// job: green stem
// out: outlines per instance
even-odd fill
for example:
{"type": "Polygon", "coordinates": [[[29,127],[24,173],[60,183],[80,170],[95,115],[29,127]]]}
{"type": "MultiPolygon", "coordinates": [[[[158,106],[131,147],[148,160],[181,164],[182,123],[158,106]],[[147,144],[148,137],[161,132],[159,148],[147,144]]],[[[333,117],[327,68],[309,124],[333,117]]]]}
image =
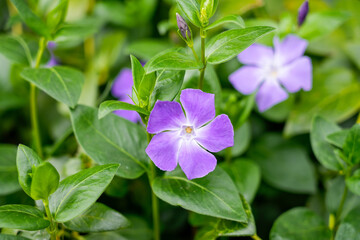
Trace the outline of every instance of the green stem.
{"type": "Polygon", "coordinates": [[[43,199],[43,203],[45,208],[46,214],[50,222],[49,231],[49,232],[51,236],[51,240],[56,240],[56,231],[57,233],[56,227],[56,223],[54,221],[49,208],[49,203],[48,199],[44,200],[43,199]]]}
{"type": "Polygon", "coordinates": [[[252,239],[257,240],[262,240],[257,234],[253,234],[255,235],[251,236],[252,239]]]}
{"type": "Polygon", "coordinates": [[[65,132],[60,138],[50,149],[48,153],[49,158],[50,157],[53,156],[53,155],[61,146],[69,136],[73,133],[73,129],[71,128],[70,128],[65,131],[65,132]]]}
{"type": "Polygon", "coordinates": [[[201,60],[203,64],[203,68],[201,69],[200,70],[200,75],[199,84],[198,88],[201,90],[203,88],[204,80],[205,71],[206,67],[205,50],[205,45],[206,31],[201,28],[200,30],[201,40],[201,60]]]}
{"type": "Polygon", "coordinates": [[[232,147],[229,147],[225,149],[225,161],[228,163],[230,163],[232,158],[232,147]]]}
{"type": "Polygon", "coordinates": [[[195,58],[198,63],[199,61],[199,59],[195,51],[193,46],[190,47],[190,48],[192,51],[195,58]]]}
{"type": "MultiPolygon", "coordinates": [[[[35,147],[37,151],[37,152],[41,158],[43,157],[43,153],[42,148],[40,135],[39,130],[37,111],[37,107],[36,103],[37,99],[37,91],[36,86],[32,83],[31,82],[30,91],[30,106],[31,122],[33,139],[35,147]]],[[[37,53],[36,60],[34,68],[38,68],[40,65],[41,59],[45,49],[46,44],[46,40],[42,37],[39,42],[39,48],[37,53]]]]}

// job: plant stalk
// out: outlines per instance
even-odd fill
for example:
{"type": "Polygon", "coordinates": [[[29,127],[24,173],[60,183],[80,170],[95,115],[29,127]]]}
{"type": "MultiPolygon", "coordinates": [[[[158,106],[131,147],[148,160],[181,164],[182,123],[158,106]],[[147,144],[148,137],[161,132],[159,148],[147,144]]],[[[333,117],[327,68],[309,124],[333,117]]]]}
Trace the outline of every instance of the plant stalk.
{"type": "Polygon", "coordinates": [[[201,41],[201,60],[203,64],[203,68],[201,69],[200,70],[200,76],[198,88],[201,90],[202,90],[204,82],[204,78],[206,66],[205,51],[205,45],[206,31],[202,28],[200,29],[201,41]]]}
{"type": "Polygon", "coordinates": [[[49,232],[51,236],[51,240],[56,240],[56,223],[54,221],[49,208],[49,200],[47,199],[42,201],[44,202],[43,203],[45,208],[46,214],[50,222],[49,231],[49,232]]]}

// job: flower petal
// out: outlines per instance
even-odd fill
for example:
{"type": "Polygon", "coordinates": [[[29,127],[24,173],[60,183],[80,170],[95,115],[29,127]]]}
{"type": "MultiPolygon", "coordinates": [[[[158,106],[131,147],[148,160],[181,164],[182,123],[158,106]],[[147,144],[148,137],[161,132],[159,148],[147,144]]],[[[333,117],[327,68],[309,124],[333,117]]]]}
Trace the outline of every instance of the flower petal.
{"type": "Polygon", "coordinates": [[[236,90],[237,90],[243,94],[247,95],[250,94],[256,90],[260,84],[263,79],[262,69],[257,67],[251,66],[244,66],[239,69],[233,73],[229,76],[229,80],[232,84],[236,90]]]}
{"type": "Polygon", "coordinates": [[[112,86],[112,87],[111,91],[113,96],[122,100],[126,98],[127,96],[132,94],[133,80],[131,69],[125,68],[118,74],[112,86]]]}
{"type": "Polygon", "coordinates": [[[149,117],[147,131],[152,134],[155,134],[167,130],[175,130],[181,128],[182,125],[186,124],[186,120],[182,109],[180,104],[177,102],[161,101],[157,101],[149,117]]]}
{"type": "Polygon", "coordinates": [[[238,55],[238,59],[241,63],[249,65],[264,66],[269,65],[273,61],[274,53],[272,48],[263,45],[257,44],[252,44],[251,46],[246,49],[238,55]]]}
{"type": "Polygon", "coordinates": [[[188,122],[196,128],[199,127],[213,119],[215,116],[215,94],[206,93],[198,89],[186,89],[181,92],[180,101],[185,111],[188,122]]]}
{"type": "Polygon", "coordinates": [[[179,164],[184,172],[188,179],[200,178],[206,176],[207,174],[215,169],[217,163],[216,159],[212,154],[201,148],[195,140],[190,141],[183,141],[179,151],[179,164]]]}
{"type": "Polygon", "coordinates": [[[164,171],[171,171],[175,169],[177,165],[177,160],[179,148],[181,144],[181,139],[178,134],[178,132],[170,131],[168,132],[163,132],[155,135],[150,142],[146,150],[147,154],[157,167],[164,171]]]}
{"type": "Polygon", "coordinates": [[[203,127],[196,130],[196,136],[195,140],[199,143],[206,149],[212,152],[217,152],[234,145],[234,132],[233,127],[230,120],[228,116],[224,114],[218,116],[211,122],[207,125],[203,127]]]}
{"type": "Polygon", "coordinates": [[[257,104],[260,112],[263,112],[267,110],[273,106],[287,99],[288,95],[286,91],[282,88],[278,82],[266,80],[260,87],[258,93],[257,91],[256,100],[257,104]]]}
{"type": "Polygon", "coordinates": [[[311,60],[308,56],[304,56],[284,66],[280,71],[278,76],[281,83],[289,92],[296,92],[303,88],[306,92],[307,91],[311,90],[312,86],[312,65],[311,60]]]}
{"type": "Polygon", "coordinates": [[[275,61],[281,66],[290,62],[303,55],[306,49],[308,44],[306,40],[300,38],[294,35],[288,35],[281,43],[278,38],[274,38],[275,57],[275,61]]]}

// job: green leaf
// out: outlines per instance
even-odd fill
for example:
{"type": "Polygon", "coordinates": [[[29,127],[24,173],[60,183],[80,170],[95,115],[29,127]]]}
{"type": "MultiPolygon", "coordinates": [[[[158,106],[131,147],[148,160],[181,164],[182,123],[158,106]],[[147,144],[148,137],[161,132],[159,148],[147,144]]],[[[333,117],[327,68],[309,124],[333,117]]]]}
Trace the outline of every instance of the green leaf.
{"type": "Polygon", "coordinates": [[[339,225],[335,238],[335,240],[350,240],[348,239],[356,240],[360,239],[360,209],[358,206],[357,208],[352,210],[339,225]]]}
{"type": "Polygon", "coordinates": [[[8,228],[26,230],[32,231],[46,228],[50,225],[49,221],[45,220],[42,212],[38,209],[32,206],[16,204],[6,205],[0,206],[0,228],[8,228]]]}
{"type": "Polygon", "coordinates": [[[134,41],[131,42],[127,47],[127,53],[132,54],[139,57],[139,58],[144,60],[147,61],[149,60],[157,54],[170,48],[174,46],[171,42],[162,40],[163,39],[158,39],[154,38],[156,39],[141,39],[134,41]]]}
{"type": "Polygon", "coordinates": [[[110,113],[116,110],[126,110],[135,111],[141,114],[148,115],[151,113],[145,109],[139,107],[135,105],[124,102],[119,101],[115,100],[109,100],[100,104],[99,109],[98,115],[99,119],[104,117],[110,113]]]}
{"type": "Polygon", "coordinates": [[[59,187],[50,197],[49,202],[50,210],[54,218],[58,222],[66,222],[76,217],[90,207],[100,196],[110,183],[119,167],[119,164],[108,164],[106,165],[96,166],[92,168],[81,171],[61,181],[59,187]]]}
{"type": "Polygon", "coordinates": [[[145,69],[147,73],[160,70],[183,70],[200,69],[204,66],[201,62],[197,62],[194,56],[187,49],[181,48],[171,48],[160,53],[149,60],[145,66],[145,69]]]}
{"type": "Polygon", "coordinates": [[[79,71],[69,67],[57,66],[50,68],[40,68],[36,69],[32,68],[26,68],[21,72],[21,76],[28,81],[32,83],[55,99],[71,107],[75,107],[79,99],[84,81],[84,75],[79,71]]]}
{"type": "Polygon", "coordinates": [[[306,20],[298,32],[299,36],[305,39],[309,40],[313,40],[317,38],[324,37],[332,32],[350,18],[350,16],[347,12],[337,11],[326,11],[313,13],[308,15],[306,20]]]}
{"type": "Polygon", "coordinates": [[[131,179],[139,177],[148,167],[148,162],[149,160],[145,152],[145,148],[147,147],[147,138],[144,129],[140,126],[134,123],[128,121],[113,114],[111,114],[99,120],[97,110],[86,106],[79,105],[75,110],[71,111],[71,119],[75,134],[78,141],[87,154],[99,164],[118,163],[122,164],[117,174],[122,177],[131,179]]]}
{"type": "Polygon", "coordinates": [[[274,30],[274,28],[266,26],[259,26],[257,27],[251,27],[243,29],[235,29],[226,31],[217,35],[210,40],[206,45],[206,56],[207,62],[213,64],[217,64],[225,62],[233,58],[252,44],[260,37],[274,30]]]}
{"type": "Polygon", "coordinates": [[[259,187],[261,178],[261,174],[260,167],[254,162],[249,160],[243,159],[239,159],[229,163],[225,163],[220,166],[229,174],[229,175],[235,184],[237,188],[239,194],[243,195],[246,200],[251,203],[253,200],[259,187]]]}
{"type": "Polygon", "coordinates": [[[135,56],[131,55],[130,54],[131,63],[132,73],[135,89],[137,89],[138,90],[143,79],[145,74],[146,74],[145,71],[142,66],[140,62],[135,56]]]}
{"type": "Polygon", "coordinates": [[[357,195],[360,195],[360,169],[359,169],[355,171],[352,176],[346,179],[346,185],[349,189],[352,192],[357,195]]]}
{"type": "Polygon", "coordinates": [[[148,74],[144,74],[143,78],[140,84],[138,91],[138,94],[139,98],[143,101],[140,101],[140,106],[147,106],[149,105],[150,97],[151,96],[155,86],[156,80],[156,73],[154,72],[148,74]]]}
{"type": "Polygon", "coordinates": [[[182,86],[185,74],[185,71],[167,71],[163,70],[163,71],[158,72],[158,74],[155,86],[150,99],[150,103],[151,109],[152,109],[157,100],[164,101],[173,101],[176,96],[180,91],[182,86]]]}
{"type": "Polygon", "coordinates": [[[128,220],[122,215],[118,212],[110,208],[103,204],[99,203],[96,203],[84,212],[75,218],[67,222],[63,223],[65,227],[71,230],[79,232],[92,232],[111,231],[118,230],[116,229],[127,227],[129,224],[128,220]]]}
{"type": "Polygon", "coordinates": [[[178,205],[186,209],[201,214],[246,223],[247,219],[246,214],[241,201],[239,198],[236,187],[225,171],[220,168],[216,168],[215,170],[204,177],[199,179],[189,180],[186,177],[180,169],[168,173],[163,177],[158,177],[153,181],[152,186],[154,193],[161,199],[173,205],[178,205]]]}
{"type": "Polygon", "coordinates": [[[326,141],[326,137],[333,133],[339,132],[342,129],[335,124],[326,120],[320,116],[316,116],[313,120],[312,127],[310,135],[311,143],[312,148],[315,155],[319,162],[325,167],[331,170],[337,171],[342,169],[342,167],[334,152],[334,148],[326,141]]]}
{"type": "Polygon", "coordinates": [[[0,234],[0,240],[29,240],[29,238],[22,237],[17,235],[10,235],[4,234],[0,234]]]}
{"type": "Polygon", "coordinates": [[[11,1],[14,5],[18,11],[21,18],[24,21],[26,25],[37,33],[47,38],[50,38],[50,30],[49,30],[47,25],[36,15],[32,12],[28,5],[27,5],[25,0],[11,0],[11,1]]]}
{"type": "MultiPolygon", "coordinates": [[[[234,130],[234,145],[231,149],[231,156],[236,157],[237,157],[243,154],[248,148],[250,144],[251,138],[251,127],[249,121],[247,121],[239,128],[234,130]]],[[[225,156],[226,152],[226,150],[224,150],[218,153],[221,156],[225,156]]]]}
{"type": "Polygon", "coordinates": [[[358,69],[360,69],[360,42],[348,42],[347,44],[346,42],[346,46],[345,50],[350,59],[354,62],[358,69]]]}
{"type": "Polygon", "coordinates": [[[296,193],[314,193],[316,190],[316,185],[315,168],[310,159],[305,149],[300,145],[288,140],[283,139],[279,134],[266,134],[256,141],[256,143],[249,151],[250,160],[252,159],[259,164],[263,178],[266,182],[272,186],[285,191],[296,193]]]}
{"type": "Polygon", "coordinates": [[[1,36],[0,39],[0,53],[4,55],[8,59],[17,63],[24,64],[29,66],[32,62],[32,58],[31,53],[27,44],[21,37],[17,36],[1,36]]]}
{"type": "Polygon", "coordinates": [[[21,189],[21,188],[18,182],[18,175],[16,165],[16,153],[17,149],[16,146],[10,145],[0,145],[0,195],[7,195],[15,192],[21,189]]]}
{"type": "Polygon", "coordinates": [[[200,9],[200,5],[198,1],[196,0],[176,0],[179,8],[185,15],[195,26],[200,27],[201,25],[200,18],[199,20],[200,9]]]}
{"type": "Polygon", "coordinates": [[[346,138],[349,132],[349,130],[347,129],[346,129],[330,134],[327,136],[326,137],[327,142],[328,142],[335,146],[339,148],[343,148],[343,147],[345,143],[346,138]]]}
{"type": "Polygon", "coordinates": [[[67,12],[68,4],[69,0],[60,0],[59,4],[47,14],[46,21],[50,29],[55,29],[64,22],[67,12]]]}
{"type": "Polygon", "coordinates": [[[224,24],[228,24],[230,23],[238,27],[239,28],[245,28],[245,24],[243,19],[239,16],[235,15],[229,15],[227,16],[217,20],[211,24],[206,27],[205,30],[209,30],[215,28],[224,24]]]}
{"type": "Polygon", "coordinates": [[[32,176],[31,178],[32,170],[33,166],[38,166],[42,161],[36,153],[31,149],[25,146],[20,144],[17,151],[16,161],[19,177],[19,182],[25,193],[31,196],[31,188],[32,176]]]}
{"type": "Polygon", "coordinates": [[[331,232],[322,219],[310,210],[302,207],[298,207],[290,210],[281,215],[275,222],[271,230],[270,235],[270,240],[301,240],[306,239],[329,240],[331,237],[331,232]]]}
{"type": "Polygon", "coordinates": [[[343,146],[343,151],[346,158],[345,160],[350,164],[353,165],[359,163],[360,163],[360,124],[355,124],[350,130],[346,138],[345,142],[343,146]]]}
{"type": "Polygon", "coordinates": [[[35,200],[47,200],[50,195],[55,192],[59,185],[59,182],[60,176],[56,169],[53,165],[48,162],[44,162],[39,165],[33,168],[32,174],[31,191],[31,197],[35,200]]]}

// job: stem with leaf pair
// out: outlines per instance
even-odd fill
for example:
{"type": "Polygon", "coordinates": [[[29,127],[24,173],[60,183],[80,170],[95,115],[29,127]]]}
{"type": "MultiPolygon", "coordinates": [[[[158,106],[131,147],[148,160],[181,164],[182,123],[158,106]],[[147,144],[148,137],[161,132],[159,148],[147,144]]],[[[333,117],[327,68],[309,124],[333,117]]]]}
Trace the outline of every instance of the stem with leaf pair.
{"type": "MultiPolygon", "coordinates": [[[[43,153],[42,148],[40,135],[39,128],[37,112],[37,107],[36,103],[37,99],[37,91],[36,87],[32,82],[30,85],[30,108],[31,118],[32,132],[34,144],[37,151],[37,152],[41,158],[43,157],[43,153]]],[[[34,68],[38,68],[40,65],[41,59],[45,49],[47,42],[45,38],[41,36],[39,43],[39,48],[37,54],[34,68]]]]}
{"type": "Polygon", "coordinates": [[[204,82],[205,71],[206,67],[205,49],[206,29],[205,31],[202,27],[200,30],[201,42],[201,61],[203,65],[203,67],[204,68],[200,69],[200,75],[198,88],[201,90],[202,90],[204,82]]]}
{"type": "Polygon", "coordinates": [[[56,223],[54,221],[50,211],[49,204],[49,200],[47,199],[45,200],[43,200],[43,202],[45,209],[46,214],[50,222],[49,231],[49,232],[51,236],[51,240],[56,240],[57,234],[56,223]]]}

